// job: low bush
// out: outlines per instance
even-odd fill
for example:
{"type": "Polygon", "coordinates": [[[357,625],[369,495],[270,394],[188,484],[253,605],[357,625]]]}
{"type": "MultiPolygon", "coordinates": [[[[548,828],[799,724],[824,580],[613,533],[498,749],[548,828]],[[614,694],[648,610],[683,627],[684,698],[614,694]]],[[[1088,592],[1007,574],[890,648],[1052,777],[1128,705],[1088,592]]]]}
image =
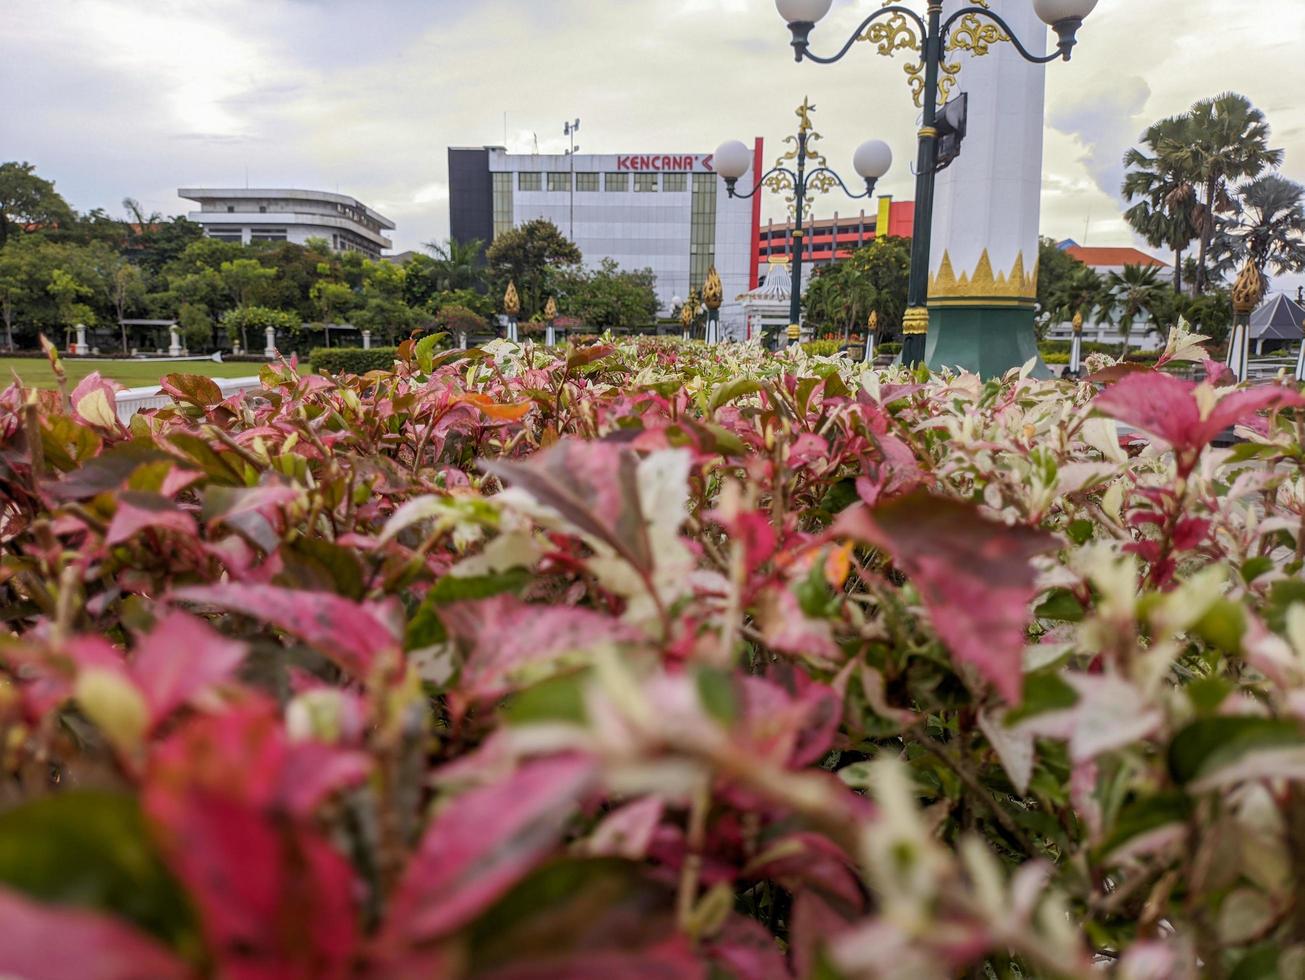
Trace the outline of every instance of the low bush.
{"type": "Polygon", "coordinates": [[[396,347],[375,347],[368,349],[335,347],[337,348],[314,348],[308,357],[314,370],[321,373],[338,374],[354,374],[361,375],[371,371],[393,369],[398,352],[396,347]]]}
{"type": "MultiPolygon", "coordinates": [[[[382,376],[301,376],[283,364],[264,367],[262,390],[225,400],[211,380],[172,374],[162,381],[175,404],[118,422],[114,386],[92,375],[69,392],[0,391],[0,916],[0,975],[48,977],[949,977],[1166,978],[1300,976],[1305,857],[1305,459],[1298,388],[1200,385],[1144,368],[1098,385],[953,376],[816,361],[803,351],[635,340],[551,352],[498,342],[481,351],[415,350],[382,376]],[[1230,452],[1209,444],[1232,425],[1246,440],[1230,452]]],[[[1201,358],[1199,346],[1177,335],[1159,365],[1201,358]]]]}
{"type": "Polygon", "coordinates": [[[828,357],[839,353],[843,348],[842,340],[824,339],[804,342],[801,347],[808,355],[816,357],[828,357]]]}

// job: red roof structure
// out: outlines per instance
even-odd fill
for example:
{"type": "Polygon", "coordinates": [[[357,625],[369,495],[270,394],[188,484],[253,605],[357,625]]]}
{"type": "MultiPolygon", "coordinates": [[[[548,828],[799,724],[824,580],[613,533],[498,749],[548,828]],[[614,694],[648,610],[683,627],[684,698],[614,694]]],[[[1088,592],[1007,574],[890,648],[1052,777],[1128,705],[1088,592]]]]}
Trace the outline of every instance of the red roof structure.
{"type": "Polygon", "coordinates": [[[1168,264],[1138,249],[1131,247],[1091,247],[1074,244],[1064,249],[1067,254],[1091,267],[1119,267],[1132,266],[1168,268],[1168,264]]]}

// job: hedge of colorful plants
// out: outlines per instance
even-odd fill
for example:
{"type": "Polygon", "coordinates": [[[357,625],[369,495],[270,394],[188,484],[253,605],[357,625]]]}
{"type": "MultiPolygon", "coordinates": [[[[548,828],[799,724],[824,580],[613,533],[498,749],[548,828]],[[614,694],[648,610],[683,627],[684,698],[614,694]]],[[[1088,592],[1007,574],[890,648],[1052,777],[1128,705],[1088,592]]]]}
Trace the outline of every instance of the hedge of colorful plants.
{"type": "MultiPolygon", "coordinates": [[[[787,351],[640,340],[547,351],[500,341],[467,353],[405,343],[393,371],[311,376],[286,363],[264,369],[262,391],[226,399],[204,377],[165,378],[176,407],[117,420],[114,385],[92,376],[70,391],[0,393],[0,974],[41,980],[174,978],[586,978],[1273,977],[1305,970],[1305,399],[1293,386],[1226,386],[1215,364],[1200,385],[1138,365],[1106,367],[1088,384],[916,374],[787,351]]],[[[1200,360],[1199,339],[1176,332],[1160,361],[1200,360]]]]}

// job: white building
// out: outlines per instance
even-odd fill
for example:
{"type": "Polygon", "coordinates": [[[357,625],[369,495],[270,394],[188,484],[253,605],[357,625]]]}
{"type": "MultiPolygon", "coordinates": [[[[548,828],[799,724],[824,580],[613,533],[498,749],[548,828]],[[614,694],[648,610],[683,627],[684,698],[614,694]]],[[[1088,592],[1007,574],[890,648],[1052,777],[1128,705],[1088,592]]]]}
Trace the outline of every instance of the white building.
{"type": "MultiPolygon", "coordinates": [[[[1113,273],[1122,274],[1127,267],[1155,268],[1160,282],[1172,282],[1174,274],[1172,266],[1134,247],[1094,246],[1081,246],[1069,239],[1058,246],[1069,255],[1088,266],[1105,280],[1113,273]]],[[[1126,340],[1121,325],[1122,311],[1116,310],[1108,320],[1094,317],[1084,325],[1083,340],[1088,343],[1119,345],[1126,340]]],[[[1148,314],[1144,313],[1134,321],[1128,340],[1131,349],[1160,350],[1168,338],[1160,334],[1148,314]]],[[[1067,321],[1050,326],[1045,338],[1054,341],[1070,341],[1073,335],[1072,324],[1067,321]]]]}
{"type": "Polygon", "coordinates": [[[232,242],[291,242],[302,245],[310,238],[324,238],[336,252],[359,251],[372,258],[378,258],[382,251],[392,247],[392,241],[381,233],[396,228],[393,222],[349,196],[326,192],[296,189],[180,188],[179,197],[199,203],[201,209],[186,216],[202,226],[207,237],[232,242]]]}
{"type": "MultiPolygon", "coordinates": [[[[663,314],[672,313],[672,299],[702,286],[713,264],[722,278],[726,300],[720,313],[723,336],[744,336],[743,307],[734,298],[758,285],[754,258],[760,225],[760,200],[730,199],[723,182],[712,169],[712,154],[514,155],[499,147],[449,148],[451,238],[465,242],[480,240],[487,244],[504,232],[534,219],[548,219],[580,249],[587,267],[595,267],[608,257],[627,270],[652,269],[663,314]]],[[[755,151],[759,167],[763,143],[758,139],[755,151]]]]}

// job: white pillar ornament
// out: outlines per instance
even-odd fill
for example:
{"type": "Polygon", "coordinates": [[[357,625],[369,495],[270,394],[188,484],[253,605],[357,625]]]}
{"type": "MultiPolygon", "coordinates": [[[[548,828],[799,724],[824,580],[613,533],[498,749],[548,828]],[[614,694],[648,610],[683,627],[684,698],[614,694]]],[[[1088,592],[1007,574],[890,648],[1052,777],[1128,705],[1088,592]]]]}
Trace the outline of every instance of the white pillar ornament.
{"type": "Polygon", "coordinates": [[[1082,334],[1084,321],[1081,311],[1076,311],[1072,323],[1073,330],[1072,335],[1070,357],[1067,372],[1069,376],[1077,378],[1082,371],[1082,334]]]}
{"type": "Polygon", "coordinates": [[[276,346],[275,328],[269,326],[265,330],[265,347],[264,354],[267,359],[274,360],[278,357],[276,346]]]}
{"type": "Polygon", "coordinates": [[[362,331],[362,341],[363,349],[367,350],[371,349],[371,332],[368,328],[362,331]]]}
{"type": "Polygon", "coordinates": [[[178,327],[174,324],[169,327],[169,348],[168,350],[169,356],[176,357],[181,356],[182,349],[178,327]]]}
{"type": "MultiPolygon", "coordinates": [[[[973,20],[970,49],[949,51],[945,64],[958,66],[958,71],[941,73],[940,104],[966,94],[968,101],[967,133],[957,159],[937,176],[930,259],[928,363],[931,368],[960,367],[989,377],[1019,366],[1037,354],[1034,320],[1038,265],[1046,67],[1028,62],[1002,32],[983,32],[992,22],[980,17],[966,17],[953,28],[953,38],[973,20]]],[[[1048,30],[1029,0],[992,0],[990,8],[1004,19],[1032,55],[1042,56],[1047,48],[1048,30]]],[[[969,0],[944,0],[943,20],[958,11],[969,0]]]]}
{"type": "Polygon", "coordinates": [[[73,353],[77,355],[86,355],[89,351],[89,347],[86,340],[86,326],[82,323],[77,323],[75,326],[76,339],[73,348],[73,353]]]}

